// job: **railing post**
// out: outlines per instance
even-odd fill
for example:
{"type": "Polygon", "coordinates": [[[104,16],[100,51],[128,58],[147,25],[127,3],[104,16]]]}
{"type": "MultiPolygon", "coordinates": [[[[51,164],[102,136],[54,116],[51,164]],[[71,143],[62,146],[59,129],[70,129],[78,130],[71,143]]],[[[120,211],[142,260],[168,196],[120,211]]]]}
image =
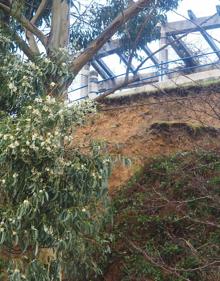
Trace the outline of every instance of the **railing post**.
{"type": "Polygon", "coordinates": [[[80,76],[80,85],[84,88],[80,89],[80,98],[83,98],[88,96],[88,94],[89,76],[90,65],[88,64],[86,64],[81,70],[79,74],[80,76]]]}
{"type": "Polygon", "coordinates": [[[161,29],[160,34],[161,32],[160,39],[160,48],[164,48],[160,51],[159,56],[159,60],[161,65],[160,70],[161,68],[161,76],[159,77],[159,81],[163,81],[169,78],[167,76],[166,74],[168,70],[168,64],[166,64],[168,61],[168,51],[167,47],[163,47],[166,46],[168,41],[167,40],[167,36],[164,25],[161,25],[161,29]]]}
{"type": "Polygon", "coordinates": [[[96,71],[92,70],[91,72],[90,70],[89,81],[89,98],[94,99],[97,95],[99,91],[98,88],[98,73],[96,71]]]}

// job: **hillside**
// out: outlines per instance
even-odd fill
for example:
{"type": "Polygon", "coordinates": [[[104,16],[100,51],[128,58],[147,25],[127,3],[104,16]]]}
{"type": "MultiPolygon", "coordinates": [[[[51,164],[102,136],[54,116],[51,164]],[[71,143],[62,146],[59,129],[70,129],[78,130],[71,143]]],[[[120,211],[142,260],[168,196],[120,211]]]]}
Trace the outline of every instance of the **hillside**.
{"type": "Polygon", "coordinates": [[[114,238],[111,248],[112,252],[105,270],[105,280],[110,281],[130,280],[135,281],[180,281],[184,280],[193,281],[220,281],[219,265],[220,247],[220,213],[219,206],[220,200],[219,196],[220,176],[220,154],[212,153],[206,151],[198,152],[179,153],[171,157],[162,157],[150,161],[114,198],[114,225],[112,231],[114,238]]]}
{"type": "Polygon", "coordinates": [[[109,230],[114,240],[110,243],[111,253],[107,262],[103,266],[104,277],[100,280],[111,281],[180,281],[184,280],[193,281],[203,281],[220,280],[219,265],[220,246],[219,222],[220,150],[220,120],[218,114],[219,107],[217,106],[219,99],[217,92],[201,91],[179,93],[173,92],[168,95],[144,95],[134,98],[112,100],[100,106],[98,113],[90,119],[88,123],[76,133],[76,142],[82,142],[86,148],[91,141],[98,141],[106,144],[104,152],[122,157],[128,157],[131,161],[131,166],[127,167],[122,163],[118,163],[113,169],[109,189],[113,199],[114,219],[113,228],[109,230]]]}
{"type": "Polygon", "coordinates": [[[82,143],[86,146],[92,141],[97,141],[104,142],[107,147],[107,151],[114,155],[120,155],[131,158],[132,166],[128,168],[121,165],[119,171],[117,166],[113,171],[110,183],[110,191],[113,192],[126,182],[137,169],[144,164],[149,157],[161,155],[169,155],[176,152],[196,149],[200,148],[205,149],[219,149],[220,145],[219,138],[220,119],[219,100],[219,96],[216,91],[210,90],[203,92],[194,89],[194,93],[190,91],[171,92],[166,94],[134,97],[123,100],[119,99],[111,100],[110,104],[103,104],[96,115],[90,119],[88,123],[82,128],[77,133],[74,137],[74,146],[78,143],[82,143]]]}

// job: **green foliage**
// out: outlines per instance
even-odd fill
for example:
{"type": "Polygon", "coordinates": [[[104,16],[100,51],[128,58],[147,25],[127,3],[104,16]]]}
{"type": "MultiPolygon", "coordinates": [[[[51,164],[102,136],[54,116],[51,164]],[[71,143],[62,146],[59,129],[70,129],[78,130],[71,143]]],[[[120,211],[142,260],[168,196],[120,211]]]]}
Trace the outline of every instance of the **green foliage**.
{"type": "Polygon", "coordinates": [[[89,102],[82,103],[69,107],[49,96],[45,98],[37,98],[29,105],[22,108],[18,116],[8,115],[1,119],[0,124],[0,249],[12,254],[4,270],[8,272],[10,281],[33,280],[47,281],[52,280],[60,280],[61,271],[75,280],[84,280],[92,274],[99,273],[97,254],[101,255],[108,251],[106,240],[100,233],[107,214],[108,197],[107,192],[107,179],[109,174],[110,160],[100,156],[99,147],[94,146],[91,153],[87,155],[81,154],[77,148],[71,150],[71,155],[67,154],[66,149],[72,138],[72,132],[71,127],[79,126],[84,121],[86,114],[94,112],[94,105],[89,102]],[[48,260],[46,264],[41,258],[46,249],[50,252],[45,254],[48,260]],[[12,255],[17,251],[19,258],[12,255]]]}
{"type": "Polygon", "coordinates": [[[0,69],[1,89],[0,96],[0,240],[0,268],[1,280],[6,277],[11,281],[51,281],[61,280],[61,277],[77,280],[86,280],[100,274],[99,264],[103,262],[109,250],[108,235],[102,230],[109,217],[107,182],[110,171],[110,158],[101,155],[100,146],[93,143],[90,152],[86,153],[81,152],[78,146],[72,147],[71,142],[74,135],[74,130],[84,122],[88,114],[93,114],[96,110],[94,103],[88,101],[77,103],[71,107],[64,103],[62,97],[53,98],[54,93],[58,93],[57,85],[65,83],[71,76],[68,71],[68,62],[69,58],[65,50],[58,50],[50,55],[50,59],[43,55],[35,58],[32,62],[22,59],[19,55],[14,53],[11,38],[0,29],[1,47],[4,51],[0,53],[1,64],[0,69]]]}
{"type": "Polygon", "coordinates": [[[12,43],[11,38],[5,35],[0,28],[0,38],[2,41],[2,47],[5,51],[5,52],[0,53],[0,59],[1,63],[0,68],[1,89],[0,94],[0,111],[11,113],[16,113],[20,110],[22,106],[26,105],[32,101],[37,97],[43,96],[47,90],[52,95],[57,89],[58,82],[62,84],[71,77],[68,71],[68,54],[63,50],[57,50],[50,59],[43,55],[36,58],[34,62],[24,60],[17,54],[10,51],[10,46],[12,43]],[[5,50],[9,48],[9,52],[5,50]]]}
{"type": "MultiPolygon", "coordinates": [[[[73,53],[87,47],[90,42],[98,37],[113,20],[117,16],[123,12],[133,1],[129,0],[115,0],[93,1],[87,1],[76,0],[68,2],[71,6],[71,15],[74,23],[70,27],[70,45],[72,48],[73,53]]],[[[133,48],[133,44],[136,40],[137,35],[142,28],[142,34],[137,43],[137,47],[139,48],[149,42],[158,38],[159,36],[159,30],[156,25],[165,21],[167,11],[176,8],[180,0],[158,0],[160,1],[151,0],[144,10],[140,12],[139,15],[133,18],[119,29],[116,35],[117,38],[122,39],[126,50],[133,48]]],[[[31,5],[25,1],[16,0],[12,2],[12,9],[15,13],[24,15],[30,21],[34,15],[41,1],[37,0],[32,1],[31,5]]],[[[43,11],[43,15],[36,23],[37,27],[47,26],[51,26],[51,13],[52,1],[48,1],[47,8],[43,11]]],[[[11,27],[22,35],[23,30],[16,20],[12,19],[10,22],[11,27]]]]}
{"type": "MultiPolygon", "coordinates": [[[[71,39],[74,49],[80,49],[86,46],[99,35],[111,23],[114,18],[125,10],[133,1],[127,0],[107,0],[105,4],[100,4],[100,1],[96,1],[77,19],[71,29],[71,39]]],[[[159,38],[159,30],[156,25],[165,21],[166,19],[166,14],[170,9],[174,9],[177,7],[179,0],[166,1],[162,0],[158,1],[151,1],[147,7],[136,16],[118,30],[116,36],[122,40],[123,40],[123,45],[127,50],[133,48],[133,45],[140,30],[144,27],[142,34],[137,43],[137,47],[140,48],[148,42],[159,38]]],[[[75,11],[75,12],[77,16],[77,11],[75,11]]]]}
{"type": "Polygon", "coordinates": [[[115,217],[115,225],[112,231],[114,235],[114,241],[111,245],[112,253],[109,263],[111,264],[117,258],[117,263],[123,264],[120,270],[121,280],[139,280],[178,281],[188,280],[193,281],[202,280],[200,281],[218,280],[220,274],[217,264],[220,253],[219,218],[219,172],[220,154],[211,152],[183,152],[170,157],[163,157],[152,160],[135,176],[124,190],[114,199],[115,217]],[[137,246],[132,248],[131,242],[137,246]]]}

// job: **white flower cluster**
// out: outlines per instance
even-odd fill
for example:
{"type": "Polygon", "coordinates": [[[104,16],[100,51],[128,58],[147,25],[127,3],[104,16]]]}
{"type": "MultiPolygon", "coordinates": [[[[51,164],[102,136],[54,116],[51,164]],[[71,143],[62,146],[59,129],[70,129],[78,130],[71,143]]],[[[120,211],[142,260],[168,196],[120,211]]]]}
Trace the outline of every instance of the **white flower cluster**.
{"type": "Polygon", "coordinates": [[[56,153],[61,149],[63,145],[69,143],[72,139],[68,129],[73,123],[83,119],[87,111],[90,112],[94,110],[88,102],[84,105],[69,107],[66,106],[62,103],[57,102],[55,98],[48,96],[45,98],[37,97],[31,105],[27,106],[27,110],[25,114],[17,118],[9,118],[9,123],[6,130],[0,134],[0,140],[4,140],[4,149],[6,153],[12,151],[12,154],[17,155],[15,154],[29,155],[34,151],[39,154],[52,153],[52,154],[56,153]]]}
{"type": "Polygon", "coordinates": [[[37,58],[35,62],[25,61],[18,55],[13,55],[9,53],[4,55],[4,56],[0,54],[1,63],[0,68],[0,72],[3,73],[3,85],[1,95],[6,97],[7,104],[10,104],[9,109],[11,110],[13,106],[16,110],[25,103],[28,99],[33,100],[36,95],[41,95],[45,94],[45,85],[49,84],[51,91],[55,89],[57,85],[57,81],[48,81],[48,77],[53,76],[57,77],[58,80],[62,79],[64,81],[71,76],[68,71],[68,67],[66,54],[58,50],[58,51],[54,58],[57,56],[57,59],[50,60],[44,56],[37,58]]]}
{"type": "Polygon", "coordinates": [[[8,87],[12,92],[16,92],[17,91],[17,87],[15,85],[13,81],[11,81],[10,83],[9,81],[8,87]]]}

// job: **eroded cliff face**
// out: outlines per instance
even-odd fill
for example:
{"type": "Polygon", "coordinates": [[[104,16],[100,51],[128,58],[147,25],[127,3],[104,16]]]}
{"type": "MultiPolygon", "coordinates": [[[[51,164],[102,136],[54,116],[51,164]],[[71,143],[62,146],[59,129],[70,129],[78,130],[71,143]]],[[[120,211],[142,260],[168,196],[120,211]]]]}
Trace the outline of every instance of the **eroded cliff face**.
{"type": "Polygon", "coordinates": [[[220,95],[215,92],[206,93],[179,94],[173,93],[169,95],[156,95],[139,98],[121,102],[114,101],[107,105],[101,105],[97,114],[91,117],[87,124],[83,127],[79,129],[74,137],[72,145],[74,146],[78,144],[87,146],[90,141],[100,141],[106,144],[107,151],[112,154],[130,158],[132,163],[131,167],[126,167],[122,164],[118,163],[113,170],[110,182],[110,192],[113,193],[119,189],[134,173],[140,167],[150,158],[160,155],[169,155],[181,151],[186,151],[198,149],[216,149],[220,148],[220,137],[218,132],[220,127],[220,95]]]}
{"type": "Polygon", "coordinates": [[[73,139],[72,146],[83,146],[87,154],[90,141],[99,141],[105,143],[104,153],[109,153],[120,158],[127,157],[132,161],[130,166],[123,165],[123,161],[117,163],[114,167],[109,183],[109,187],[114,209],[114,224],[110,232],[114,239],[110,244],[111,254],[107,262],[103,267],[103,276],[98,280],[107,281],[123,281],[128,280],[137,281],[200,280],[205,281],[220,280],[220,275],[218,267],[210,267],[204,272],[193,269],[201,266],[205,255],[215,262],[215,256],[219,251],[219,247],[213,239],[213,232],[218,242],[219,236],[219,194],[220,172],[218,161],[220,154],[220,95],[214,91],[191,94],[187,93],[145,97],[130,100],[114,101],[104,105],[99,105],[98,113],[90,118],[88,122],[76,132],[73,139]],[[213,244],[214,252],[204,245],[213,244]],[[196,253],[193,247],[200,243],[196,253]],[[180,271],[175,269],[181,267],[180,271]]]}

